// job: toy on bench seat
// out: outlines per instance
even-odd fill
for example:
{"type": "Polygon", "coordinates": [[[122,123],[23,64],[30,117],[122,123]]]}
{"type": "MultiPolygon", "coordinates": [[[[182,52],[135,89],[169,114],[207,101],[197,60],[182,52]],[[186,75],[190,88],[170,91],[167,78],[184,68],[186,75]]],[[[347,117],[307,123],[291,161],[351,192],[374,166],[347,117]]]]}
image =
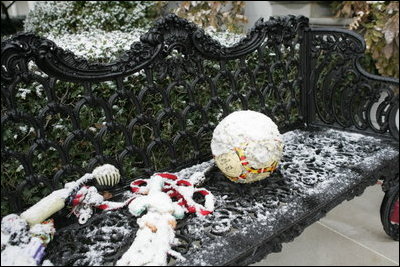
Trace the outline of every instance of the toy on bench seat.
{"type": "Polygon", "coordinates": [[[123,202],[106,201],[103,196],[99,194],[94,186],[87,186],[94,178],[99,185],[115,186],[120,180],[120,173],[113,165],[105,164],[94,169],[92,173],[86,175],[74,182],[67,183],[64,189],[57,190],[34,205],[20,215],[12,214],[5,217],[2,221],[2,263],[10,265],[27,264],[32,265],[41,264],[45,253],[45,246],[52,240],[55,231],[53,223],[43,222],[65,206],[64,202],[73,208],[71,212],[78,217],[79,224],[85,224],[93,214],[93,207],[106,211],[114,211],[128,206],[130,213],[137,217],[146,212],[137,222],[139,226],[139,230],[129,250],[118,260],[117,265],[127,266],[160,265],[166,265],[168,255],[184,260],[180,253],[172,250],[171,246],[178,245],[179,241],[175,237],[174,230],[177,224],[176,219],[182,219],[185,213],[194,213],[204,217],[214,211],[214,196],[204,188],[194,188],[200,182],[203,175],[196,177],[195,176],[180,180],[175,174],[163,173],[156,174],[146,180],[139,179],[132,182],[130,186],[133,195],[123,202]],[[193,200],[194,194],[201,194],[205,200],[204,206],[193,200]],[[35,236],[45,235],[46,239],[39,243],[35,236]],[[26,231],[29,227],[32,237],[26,231]],[[43,223],[47,227],[43,230],[37,230],[43,228],[43,223]],[[22,257],[15,257],[19,252],[22,257]]]}
{"type": "Polygon", "coordinates": [[[211,141],[211,149],[217,165],[227,178],[235,182],[242,183],[249,183],[261,180],[266,178],[275,171],[282,156],[283,145],[277,125],[268,117],[261,113],[249,110],[245,111],[238,111],[229,115],[219,123],[213,133],[213,137],[211,141]]]}
{"type": "MultiPolygon", "coordinates": [[[[68,205],[79,199],[81,203],[85,199],[87,205],[77,211],[76,208],[78,204],[74,205],[73,211],[79,219],[79,223],[84,224],[93,213],[92,208],[89,203],[94,206],[96,204],[100,205],[104,200],[102,196],[97,194],[95,203],[88,199],[88,194],[83,196],[81,190],[87,188],[86,184],[95,179],[99,185],[107,184],[112,187],[120,181],[120,175],[118,169],[108,164],[97,167],[91,174],[86,174],[76,181],[67,183],[64,188],[53,192],[25,211],[19,216],[15,214],[6,215],[2,220],[1,226],[2,254],[1,252],[2,265],[32,265],[41,264],[45,253],[45,248],[53,238],[55,231],[53,220],[45,221],[45,220],[52,217],[52,215],[64,208],[66,204],[68,205]]],[[[93,186],[91,192],[97,191],[93,186]]]]}

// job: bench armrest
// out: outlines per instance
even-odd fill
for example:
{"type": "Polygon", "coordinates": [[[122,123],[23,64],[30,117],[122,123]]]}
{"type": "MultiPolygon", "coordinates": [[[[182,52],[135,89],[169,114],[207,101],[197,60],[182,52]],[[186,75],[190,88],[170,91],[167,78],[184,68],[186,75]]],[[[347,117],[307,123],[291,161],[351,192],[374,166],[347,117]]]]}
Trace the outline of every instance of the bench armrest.
{"type": "Polygon", "coordinates": [[[305,47],[308,54],[305,67],[308,79],[306,96],[308,104],[307,116],[309,124],[328,125],[334,127],[351,129],[357,131],[368,132],[374,134],[391,136],[398,141],[399,137],[399,127],[398,123],[399,109],[399,80],[391,78],[370,74],[362,67],[360,61],[363,57],[366,47],[363,37],[352,31],[332,28],[311,28],[306,32],[305,47]]]}

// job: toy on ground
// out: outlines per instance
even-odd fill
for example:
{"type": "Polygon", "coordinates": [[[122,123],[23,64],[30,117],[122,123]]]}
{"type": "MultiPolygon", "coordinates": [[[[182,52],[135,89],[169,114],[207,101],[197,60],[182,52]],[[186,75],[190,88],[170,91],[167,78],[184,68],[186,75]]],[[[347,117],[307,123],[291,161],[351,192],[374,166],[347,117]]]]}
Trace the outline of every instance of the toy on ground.
{"type": "Polygon", "coordinates": [[[267,116],[258,112],[248,110],[244,111],[237,111],[232,113],[226,117],[218,124],[213,133],[211,144],[211,149],[217,165],[224,175],[232,181],[239,183],[249,183],[261,180],[268,177],[276,170],[283,153],[283,144],[281,135],[276,124],[267,116]]]}

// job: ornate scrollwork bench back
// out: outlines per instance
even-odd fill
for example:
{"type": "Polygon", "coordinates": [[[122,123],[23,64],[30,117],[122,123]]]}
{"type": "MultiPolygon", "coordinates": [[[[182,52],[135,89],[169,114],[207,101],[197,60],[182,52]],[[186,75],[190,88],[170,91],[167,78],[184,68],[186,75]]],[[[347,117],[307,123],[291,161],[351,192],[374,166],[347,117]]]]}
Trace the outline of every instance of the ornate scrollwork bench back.
{"type": "Polygon", "coordinates": [[[275,121],[283,132],[312,123],[323,123],[363,129],[368,127],[380,133],[389,131],[396,137],[396,129],[393,125],[398,107],[398,81],[380,78],[365,73],[356,62],[365,48],[361,39],[348,31],[316,30],[308,28],[308,18],[289,16],[272,18],[268,21],[259,20],[244,39],[229,48],[222,45],[192,23],[173,15],[168,15],[160,20],[116,62],[103,64],[90,62],[58,47],[52,41],[30,34],[21,34],[1,43],[1,75],[2,139],[1,143],[2,177],[2,211],[17,212],[36,202],[42,196],[104,163],[111,163],[118,167],[125,179],[151,175],[155,171],[176,170],[211,158],[209,145],[214,127],[224,116],[237,109],[251,109],[265,113],[275,121]],[[387,95],[378,107],[378,128],[374,128],[369,112],[373,103],[378,101],[381,90],[387,95]]]}
{"type": "Polygon", "coordinates": [[[307,24],[307,18],[292,16],[272,19],[266,22],[260,19],[246,37],[232,47],[224,47],[192,23],[171,14],[161,19],[116,62],[104,64],[92,63],[58,47],[54,42],[31,34],[21,34],[3,42],[1,59],[2,129],[1,157],[2,161],[2,203],[8,203],[10,211],[18,211],[39,199],[30,196],[44,195],[68,181],[73,180],[103,163],[111,163],[119,168],[124,178],[131,178],[149,175],[157,170],[177,169],[211,158],[209,145],[214,128],[220,119],[235,110],[242,109],[258,110],[272,117],[284,131],[303,123],[300,95],[303,81],[300,54],[303,31],[307,24]]]}

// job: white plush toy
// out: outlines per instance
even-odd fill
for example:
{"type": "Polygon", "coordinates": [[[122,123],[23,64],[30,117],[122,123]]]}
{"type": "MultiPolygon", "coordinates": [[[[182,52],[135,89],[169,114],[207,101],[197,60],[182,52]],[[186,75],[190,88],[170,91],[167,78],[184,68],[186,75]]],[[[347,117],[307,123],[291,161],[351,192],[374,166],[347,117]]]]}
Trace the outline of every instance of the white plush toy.
{"type": "Polygon", "coordinates": [[[131,183],[131,188],[132,192],[142,195],[132,200],[128,207],[130,212],[135,216],[140,216],[145,210],[147,213],[137,220],[139,227],[136,237],[131,246],[117,263],[120,266],[163,266],[167,265],[167,256],[170,255],[178,259],[185,260],[180,254],[172,249],[173,246],[178,245],[178,241],[175,237],[176,220],[184,217],[185,213],[194,213],[200,216],[205,216],[213,212],[214,208],[215,198],[209,191],[204,188],[199,188],[195,187],[196,181],[200,181],[201,173],[196,173],[188,179],[181,179],[176,175],[169,173],[159,173],[152,176],[148,179],[138,179],[131,183]],[[199,194],[203,196],[205,201],[203,205],[193,200],[194,194],[199,194]]]}
{"type": "Polygon", "coordinates": [[[137,220],[139,227],[135,240],[129,249],[116,264],[119,266],[163,266],[167,261],[167,255],[169,254],[179,258],[183,258],[180,254],[172,250],[171,246],[177,244],[174,230],[176,226],[176,219],[181,219],[184,215],[184,209],[172,201],[168,195],[162,192],[164,182],[161,176],[154,175],[149,181],[146,191],[147,195],[141,196],[133,200],[128,207],[130,212],[135,216],[139,216],[147,209],[147,213],[137,220]]]}
{"type": "MultiPolygon", "coordinates": [[[[28,222],[16,214],[10,214],[2,218],[1,225],[1,266],[33,266],[42,265],[42,261],[45,254],[45,247],[51,240],[55,232],[54,224],[52,220],[47,221],[41,224],[36,224],[32,227],[29,227],[28,222]]],[[[43,264],[50,263],[47,259],[43,264]]]]}
{"type": "Polygon", "coordinates": [[[283,144],[281,135],[276,124],[267,116],[258,112],[248,110],[233,112],[221,121],[214,130],[211,145],[211,149],[217,165],[227,178],[235,182],[242,183],[248,183],[261,180],[269,176],[276,168],[282,156],[283,150],[283,144]]]}

